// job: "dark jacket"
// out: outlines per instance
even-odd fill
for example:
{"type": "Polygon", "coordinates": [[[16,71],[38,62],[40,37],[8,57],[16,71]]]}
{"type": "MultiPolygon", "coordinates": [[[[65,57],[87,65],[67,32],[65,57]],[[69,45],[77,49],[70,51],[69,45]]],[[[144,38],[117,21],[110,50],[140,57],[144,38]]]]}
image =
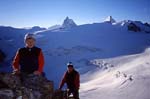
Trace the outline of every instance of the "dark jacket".
{"type": "Polygon", "coordinates": [[[78,90],[80,86],[80,77],[79,73],[75,70],[74,70],[70,73],[67,72],[69,71],[66,71],[63,77],[59,87],[61,89],[64,84],[65,83],[66,83],[68,88],[71,89],[77,89],[78,90]]]}
{"type": "Polygon", "coordinates": [[[21,72],[30,73],[34,73],[32,72],[37,71],[41,72],[43,71],[44,59],[41,49],[37,47],[29,48],[26,47],[22,48],[18,50],[13,62],[13,68],[16,69],[20,70],[21,72]]]}

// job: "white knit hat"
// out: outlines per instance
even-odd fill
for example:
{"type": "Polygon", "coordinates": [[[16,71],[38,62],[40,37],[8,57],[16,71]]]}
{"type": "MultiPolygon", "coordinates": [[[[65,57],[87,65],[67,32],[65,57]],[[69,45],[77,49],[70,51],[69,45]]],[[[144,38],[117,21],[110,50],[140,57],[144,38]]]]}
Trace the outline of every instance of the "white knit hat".
{"type": "Polygon", "coordinates": [[[30,33],[27,33],[24,38],[24,42],[25,41],[28,39],[34,39],[35,41],[35,35],[30,33]]]}
{"type": "Polygon", "coordinates": [[[69,67],[73,67],[73,66],[72,62],[68,62],[67,65],[69,67]]]}

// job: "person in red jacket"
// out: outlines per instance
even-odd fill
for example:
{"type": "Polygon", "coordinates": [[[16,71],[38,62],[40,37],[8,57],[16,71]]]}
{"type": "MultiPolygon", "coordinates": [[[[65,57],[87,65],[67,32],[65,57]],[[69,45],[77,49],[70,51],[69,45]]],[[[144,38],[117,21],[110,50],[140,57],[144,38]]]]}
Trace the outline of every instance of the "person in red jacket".
{"type": "Polygon", "coordinates": [[[72,93],[74,98],[77,99],[79,99],[79,93],[80,81],[80,77],[79,73],[75,70],[73,65],[70,61],[67,65],[67,70],[64,75],[59,86],[60,91],[61,90],[64,84],[65,83],[66,83],[69,90],[68,92],[68,96],[72,93]]]}
{"type": "Polygon", "coordinates": [[[41,75],[43,71],[44,61],[44,57],[41,49],[35,46],[35,42],[36,42],[34,35],[35,34],[31,34],[29,33],[25,35],[24,39],[25,45],[25,47],[19,49],[16,54],[13,61],[13,72],[16,74],[28,74],[26,75],[30,74],[41,75]]]}

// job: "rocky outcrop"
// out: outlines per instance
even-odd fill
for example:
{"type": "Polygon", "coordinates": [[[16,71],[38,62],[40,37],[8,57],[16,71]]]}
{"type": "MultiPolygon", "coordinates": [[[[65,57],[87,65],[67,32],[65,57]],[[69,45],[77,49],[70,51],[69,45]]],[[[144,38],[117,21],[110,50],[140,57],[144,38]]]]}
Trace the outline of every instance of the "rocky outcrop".
{"type": "Polygon", "coordinates": [[[150,24],[148,23],[144,23],[144,25],[150,27],[150,24]]]}
{"type": "Polygon", "coordinates": [[[77,26],[75,22],[71,19],[68,17],[67,16],[63,23],[61,28],[68,28],[66,29],[71,28],[72,28],[77,26]]]}
{"type": "Polygon", "coordinates": [[[140,27],[139,27],[135,24],[131,22],[128,26],[128,30],[136,32],[140,32],[141,31],[140,27]]]}
{"type": "Polygon", "coordinates": [[[140,32],[146,33],[150,33],[150,25],[147,23],[143,23],[139,21],[129,21],[128,25],[127,26],[129,31],[140,32]]]}
{"type": "Polygon", "coordinates": [[[112,16],[108,16],[104,21],[104,22],[109,23],[115,23],[116,22],[115,19],[114,20],[112,16]]]}
{"type": "Polygon", "coordinates": [[[53,96],[53,82],[46,79],[46,78],[42,76],[38,76],[31,74],[33,75],[29,75],[22,81],[21,82],[20,77],[19,75],[15,75],[10,73],[0,73],[0,99],[54,99],[53,96]]]}

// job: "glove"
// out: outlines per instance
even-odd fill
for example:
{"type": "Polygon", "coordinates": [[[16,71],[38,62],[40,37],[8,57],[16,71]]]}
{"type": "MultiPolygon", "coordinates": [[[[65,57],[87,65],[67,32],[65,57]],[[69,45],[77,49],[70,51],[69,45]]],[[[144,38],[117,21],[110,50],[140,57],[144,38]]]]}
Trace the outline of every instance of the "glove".
{"type": "Polygon", "coordinates": [[[41,72],[37,71],[33,71],[35,72],[32,74],[37,75],[41,75],[41,72]]]}
{"type": "Polygon", "coordinates": [[[17,69],[13,71],[12,74],[15,75],[19,75],[20,73],[21,72],[17,69]]]}

